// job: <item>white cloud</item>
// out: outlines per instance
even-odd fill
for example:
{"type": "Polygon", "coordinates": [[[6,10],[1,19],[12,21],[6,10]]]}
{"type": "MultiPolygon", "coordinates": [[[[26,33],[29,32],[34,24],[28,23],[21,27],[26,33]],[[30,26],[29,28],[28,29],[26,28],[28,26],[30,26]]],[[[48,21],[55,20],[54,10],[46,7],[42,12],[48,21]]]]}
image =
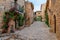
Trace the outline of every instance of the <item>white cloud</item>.
{"type": "Polygon", "coordinates": [[[39,2],[41,0],[36,0],[36,2],[39,2]]]}

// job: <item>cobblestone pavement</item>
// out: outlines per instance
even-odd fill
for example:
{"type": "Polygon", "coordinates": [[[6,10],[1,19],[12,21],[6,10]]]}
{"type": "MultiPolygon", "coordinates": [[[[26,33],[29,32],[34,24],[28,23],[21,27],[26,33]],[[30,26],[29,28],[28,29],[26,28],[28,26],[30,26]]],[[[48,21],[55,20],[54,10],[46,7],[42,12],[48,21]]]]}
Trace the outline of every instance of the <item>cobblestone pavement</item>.
{"type": "Polygon", "coordinates": [[[55,34],[54,33],[50,33],[49,30],[49,29],[45,23],[43,22],[41,22],[37,21],[39,22],[35,22],[29,27],[27,27],[20,31],[16,31],[15,33],[16,37],[15,35],[14,39],[11,37],[10,40],[53,40],[57,40],[55,34]]]}

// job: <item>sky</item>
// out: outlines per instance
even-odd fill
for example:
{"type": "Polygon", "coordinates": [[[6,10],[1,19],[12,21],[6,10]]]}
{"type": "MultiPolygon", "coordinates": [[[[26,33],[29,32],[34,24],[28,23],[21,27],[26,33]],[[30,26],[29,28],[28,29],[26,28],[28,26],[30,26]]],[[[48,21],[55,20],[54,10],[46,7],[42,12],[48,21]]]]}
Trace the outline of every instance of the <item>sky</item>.
{"type": "Polygon", "coordinates": [[[47,0],[27,0],[33,3],[34,5],[34,12],[37,11],[39,11],[41,7],[41,4],[46,3],[47,0]]]}

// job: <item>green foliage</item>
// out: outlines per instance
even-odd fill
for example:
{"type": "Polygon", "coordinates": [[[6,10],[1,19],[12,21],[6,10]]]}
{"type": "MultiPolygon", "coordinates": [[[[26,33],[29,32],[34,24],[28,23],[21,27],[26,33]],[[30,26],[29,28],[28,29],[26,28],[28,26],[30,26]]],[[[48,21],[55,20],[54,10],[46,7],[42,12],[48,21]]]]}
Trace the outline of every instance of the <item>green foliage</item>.
{"type": "Polygon", "coordinates": [[[40,21],[42,21],[42,17],[40,16],[38,16],[40,21]]]}
{"type": "Polygon", "coordinates": [[[14,12],[9,12],[9,18],[12,18],[13,20],[15,12],[13,11],[14,12]]]}
{"type": "Polygon", "coordinates": [[[45,18],[46,18],[45,22],[49,27],[49,20],[47,11],[45,11],[45,18]]]}
{"type": "Polygon", "coordinates": [[[42,21],[42,17],[40,16],[34,18],[36,22],[37,21],[42,21]]]}
{"type": "Polygon", "coordinates": [[[2,28],[7,30],[8,26],[9,25],[5,24],[2,26],[2,28]]]}
{"type": "Polygon", "coordinates": [[[2,28],[5,29],[7,29],[9,27],[7,26],[10,18],[14,18],[14,12],[5,12],[5,15],[3,17],[3,22],[5,23],[2,28]],[[9,18],[9,19],[8,20],[8,18],[9,18]]]}
{"type": "MultiPolygon", "coordinates": [[[[23,26],[24,24],[24,16],[23,15],[18,13],[14,11],[8,11],[10,12],[5,12],[5,14],[3,18],[3,22],[5,23],[2,28],[5,29],[9,28],[8,27],[8,23],[10,20],[9,19],[17,20],[18,24],[18,26],[23,26]]],[[[21,8],[20,6],[19,11],[23,13],[24,12],[24,8],[22,6],[21,8]]]]}
{"type": "Polygon", "coordinates": [[[6,23],[8,21],[5,15],[3,18],[4,23],[5,22],[6,23]]]}
{"type": "Polygon", "coordinates": [[[23,17],[20,13],[20,15],[18,15],[18,20],[17,18],[18,22],[18,26],[23,26],[24,22],[24,15],[23,17]]]}

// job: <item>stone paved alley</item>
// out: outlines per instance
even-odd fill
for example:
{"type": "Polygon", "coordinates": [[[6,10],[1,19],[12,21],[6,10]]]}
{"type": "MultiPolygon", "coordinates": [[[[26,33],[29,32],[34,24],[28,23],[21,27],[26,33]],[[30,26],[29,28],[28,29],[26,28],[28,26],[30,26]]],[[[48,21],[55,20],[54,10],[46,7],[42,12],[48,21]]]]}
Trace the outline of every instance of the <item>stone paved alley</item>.
{"type": "MultiPolygon", "coordinates": [[[[19,39],[16,40],[57,40],[55,34],[54,33],[50,33],[49,30],[49,29],[45,23],[43,22],[35,22],[29,27],[27,27],[20,31],[16,31],[15,34],[17,34],[19,39]]],[[[12,39],[11,38],[11,40],[12,40],[12,39]]]]}

